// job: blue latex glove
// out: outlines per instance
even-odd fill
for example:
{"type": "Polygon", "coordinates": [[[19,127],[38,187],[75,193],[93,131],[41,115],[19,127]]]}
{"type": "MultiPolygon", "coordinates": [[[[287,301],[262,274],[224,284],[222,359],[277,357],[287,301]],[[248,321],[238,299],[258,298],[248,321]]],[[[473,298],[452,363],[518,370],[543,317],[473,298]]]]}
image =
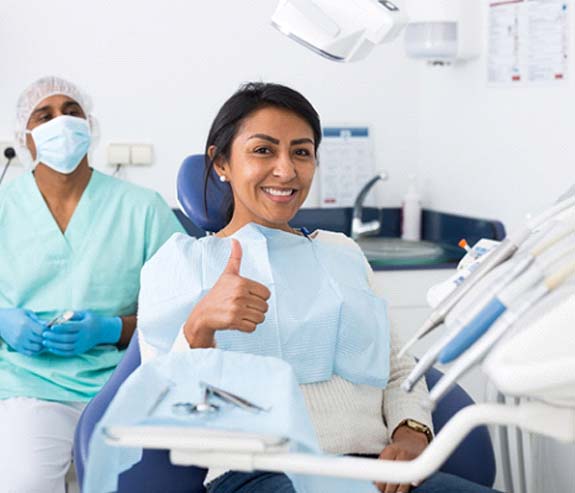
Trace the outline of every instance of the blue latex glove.
{"type": "Polygon", "coordinates": [[[43,350],[42,339],[42,335],[45,325],[32,311],[18,308],[12,308],[8,309],[0,309],[0,337],[11,347],[20,353],[29,356],[33,356],[37,355],[43,350]]]}
{"type": "Polygon", "coordinates": [[[53,326],[49,329],[43,332],[43,344],[46,349],[52,353],[62,356],[70,356],[82,354],[99,344],[114,344],[118,342],[120,338],[122,330],[122,321],[120,317],[104,317],[97,315],[90,311],[77,311],[71,320],[62,324],[53,326]]]}

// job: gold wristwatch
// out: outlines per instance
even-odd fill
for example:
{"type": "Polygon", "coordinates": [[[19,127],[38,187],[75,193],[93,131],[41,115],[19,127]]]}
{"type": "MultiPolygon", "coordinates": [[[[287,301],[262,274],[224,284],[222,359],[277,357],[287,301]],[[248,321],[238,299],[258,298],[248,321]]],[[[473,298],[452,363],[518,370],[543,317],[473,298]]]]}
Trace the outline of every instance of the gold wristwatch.
{"type": "Polygon", "coordinates": [[[394,431],[400,427],[405,426],[417,432],[423,433],[427,438],[429,444],[433,440],[433,434],[430,428],[424,424],[412,419],[405,419],[398,424],[394,431]]]}

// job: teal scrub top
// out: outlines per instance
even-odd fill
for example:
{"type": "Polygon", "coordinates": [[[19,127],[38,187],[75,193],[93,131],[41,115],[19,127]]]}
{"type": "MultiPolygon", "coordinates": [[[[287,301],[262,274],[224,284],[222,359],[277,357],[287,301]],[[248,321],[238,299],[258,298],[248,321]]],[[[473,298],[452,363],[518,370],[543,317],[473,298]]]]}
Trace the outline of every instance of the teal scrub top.
{"type": "MultiPolygon", "coordinates": [[[[0,308],[23,308],[35,311],[40,318],[47,320],[67,310],[91,310],[102,316],[136,315],[141,267],[172,234],[183,230],[175,215],[158,193],[131,184],[93,170],[90,180],[64,233],[59,228],[37,186],[32,173],[27,173],[0,189],[0,308]]],[[[88,401],[98,392],[122,357],[122,351],[111,345],[100,345],[79,356],[62,357],[46,352],[32,358],[18,353],[0,339],[0,399],[19,396],[58,401],[88,401]]]]}

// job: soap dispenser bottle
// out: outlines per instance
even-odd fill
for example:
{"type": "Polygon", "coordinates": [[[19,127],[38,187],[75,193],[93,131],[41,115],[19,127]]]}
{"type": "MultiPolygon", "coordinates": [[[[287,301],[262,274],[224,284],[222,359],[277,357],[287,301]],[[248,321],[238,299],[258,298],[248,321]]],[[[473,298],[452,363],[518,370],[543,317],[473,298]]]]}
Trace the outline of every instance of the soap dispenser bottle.
{"type": "Polygon", "coordinates": [[[416,179],[415,175],[410,175],[409,180],[409,184],[407,192],[403,199],[402,208],[401,239],[412,241],[419,241],[421,238],[421,217],[422,213],[420,196],[419,195],[416,188],[416,179]]]}

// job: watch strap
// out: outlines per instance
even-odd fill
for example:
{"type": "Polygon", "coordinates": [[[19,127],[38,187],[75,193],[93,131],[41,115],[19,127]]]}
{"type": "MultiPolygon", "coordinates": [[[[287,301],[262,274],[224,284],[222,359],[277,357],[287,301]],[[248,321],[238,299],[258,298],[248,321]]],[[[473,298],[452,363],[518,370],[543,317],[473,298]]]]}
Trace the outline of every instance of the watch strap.
{"type": "Polygon", "coordinates": [[[433,434],[430,428],[426,425],[415,420],[408,418],[400,422],[395,429],[394,432],[401,426],[405,426],[417,432],[424,433],[429,443],[433,440],[433,434]]]}

